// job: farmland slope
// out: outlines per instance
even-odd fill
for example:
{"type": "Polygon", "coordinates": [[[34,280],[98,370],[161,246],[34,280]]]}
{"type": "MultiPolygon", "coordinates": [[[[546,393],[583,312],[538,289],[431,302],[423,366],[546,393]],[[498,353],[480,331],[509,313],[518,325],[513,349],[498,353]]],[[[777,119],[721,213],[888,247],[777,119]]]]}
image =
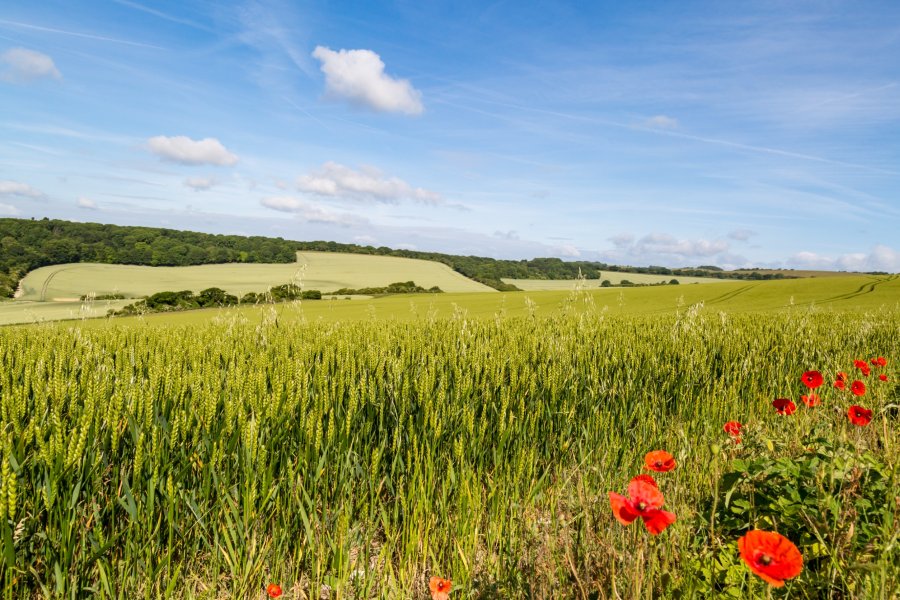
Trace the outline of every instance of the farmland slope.
{"type": "Polygon", "coordinates": [[[861,276],[852,278],[804,279],[751,282],[730,282],[714,285],[659,286],[631,288],[607,288],[578,292],[564,291],[510,292],[494,294],[475,293],[403,295],[352,301],[334,300],[279,304],[272,306],[249,306],[232,309],[209,309],[115,319],[112,323],[127,325],[182,325],[225,319],[258,321],[275,317],[283,321],[351,322],[360,320],[409,321],[449,318],[502,318],[528,315],[545,316],[565,311],[594,312],[610,315],[645,315],[684,313],[690,309],[698,313],[726,314],[759,313],[763,315],[785,313],[874,311],[884,309],[900,310],[900,277],[861,276]]]}
{"type": "Polygon", "coordinates": [[[394,257],[322,252],[301,252],[296,263],[278,264],[221,264],[180,267],[156,267],[91,263],[74,263],[44,267],[31,272],[22,280],[20,300],[43,301],[74,299],[93,292],[97,295],[119,293],[129,297],[140,297],[163,291],[191,290],[196,292],[211,287],[220,287],[230,293],[241,295],[248,292],[261,292],[272,286],[298,281],[305,288],[327,292],[339,289],[384,286],[392,282],[413,280],[422,287],[437,286],[447,292],[485,292],[494,290],[467,278],[438,262],[394,257]]]}

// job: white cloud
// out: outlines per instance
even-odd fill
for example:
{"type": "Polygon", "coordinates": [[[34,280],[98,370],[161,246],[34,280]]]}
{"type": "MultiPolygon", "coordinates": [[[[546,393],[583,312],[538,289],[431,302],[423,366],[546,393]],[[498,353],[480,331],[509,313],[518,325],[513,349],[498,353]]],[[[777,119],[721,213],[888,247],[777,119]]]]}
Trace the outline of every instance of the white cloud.
{"type": "Polygon", "coordinates": [[[576,258],[581,256],[581,252],[579,251],[577,247],[571,244],[566,244],[554,247],[554,248],[556,254],[562,257],[576,258]]]}
{"type": "Polygon", "coordinates": [[[201,140],[194,140],[186,136],[156,136],[148,139],[147,146],[149,150],[164,160],[190,165],[206,164],[224,166],[232,166],[238,162],[238,157],[226,149],[217,138],[205,138],[201,140]]]}
{"type": "Polygon", "coordinates": [[[397,202],[403,199],[409,199],[428,205],[442,205],[444,201],[440,194],[423,188],[415,188],[403,180],[396,177],[387,177],[377,169],[370,167],[363,167],[358,170],[333,162],[327,162],[318,171],[298,177],[296,184],[298,190],[316,195],[355,200],[375,200],[383,202],[397,202]]]}
{"type": "Polygon", "coordinates": [[[405,79],[395,79],[384,73],[385,66],[379,55],[370,50],[344,50],[334,51],[327,47],[317,46],[312,55],[321,62],[321,69],[326,77],[326,91],[332,96],[344,98],[355,104],[384,112],[397,112],[413,115],[421,114],[424,110],[420,93],[405,79]]]}
{"type": "Polygon", "coordinates": [[[27,184],[9,180],[0,180],[0,196],[16,196],[30,198],[43,198],[45,194],[27,184]]]}
{"type": "Polygon", "coordinates": [[[645,120],[643,124],[647,127],[663,129],[678,129],[679,123],[677,119],[664,115],[656,115],[645,120]]]}
{"type": "Polygon", "coordinates": [[[214,178],[190,177],[184,180],[184,185],[196,191],[203,191],[211,189],[217,182],[214,178]]]}
{"type": "Polygon", "coordinates": [[[727,251],[729,247],[727,243],[721,240],[711,240],[700,239],[694,240],[678,239],[671,235],[663,233],[653,233],[640,238],[635,244],[635,250],[644,253],[667,254],[689,257],[703,257],[712,256],[727,251]]]}
{"type": "Polygon", "coordinates": [[[308,222],[346,226],[360,225],[368,222],[363,218],[350,213],[332,211],[318,205],[290,196],[274,196],[261,199],[260,203],[267,208],[283,212],[295,213],[303,220],[308,222]]]}
{"type": "Polygon", "coordinates": [[[884,245],[875,245],[868,254],[864,253],[848,253],[835,257],[831,257],[808,251],[799,252],[791,257],[788,261],[789,266],[811,269],[857,271],[885,271],[895,273],[900,272],[900,252],[884,245]]]}
{"type": "Polygon", "coordinates": [[[707,260],[715,256],[721,261],[732,262],[743,258],[728,255],[729,244],[722,240],[690,239],[681,239],[666,233],[654,233],[638,238],[628,233],[622,233],[609,238],[615,247],[607,251],[598,253],[602,260],[616,264],[654,264],[684,266],[698,259],[707,260]]]}
{"type": "Polygon", "coordinates": [[[738,241],[748,241],[752,236],[756,235],[756,232],[748,229],[737,229],[728,233],[728,238],[738,241]]]}
{"type": "Polygon", "coordinates": [[[78,197],[76,204],[79,208],[82,208],[92,210],[97,210],[99,207],[95,201],[89,198],[85,197],[78,197]]]}
{"type": "Polygon", "coordinates": [[[0,203],[0,215],[9,216],[15,216],[20,214],[20,212],[15,206],[7,204],[0,203]]]}
{"type": "Polygon", "coordinates": [[[0,55],[0,64],[5,65],[0,74],[0,79],[14,83],[27,83],[42,78],[61,79],[62,76],[51,57],[42,53],[24,48],[16,47],[8,50],[0,55]]]}

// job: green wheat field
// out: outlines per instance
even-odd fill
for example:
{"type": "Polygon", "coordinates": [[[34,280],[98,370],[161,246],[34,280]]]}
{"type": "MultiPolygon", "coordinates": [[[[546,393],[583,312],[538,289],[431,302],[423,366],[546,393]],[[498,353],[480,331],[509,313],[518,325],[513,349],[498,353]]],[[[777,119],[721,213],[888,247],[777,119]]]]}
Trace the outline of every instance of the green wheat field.
{"type": "Polygon", "coordinates": [[[585,291],[382,298],[372,302],[335,301],[0,328],[0,414],[3,426],[0,579],[4,598],[262,598],[268,583],[279,583],[288,598],[427,598],[430,575],[453,578],[453,598],[525,598],[764,597],[772,592],[740,564],[735,544],[742,529],[796,527],[807,568],[779,592],[785,597],[821,597],[822,589],[838,590],[840,597],[890,598],[900,594],[897,359],[900,355],[900,278],[864,277],[585,291]],[[672,452],[679,468],[655,475],[678,522],[656,537],[637,524],[625,528],[613,518],[607,492],[623,492],[649,450],[672,452]],[[830,386],[831,375],[875,355],[888,357],[884,383],[871,376],[865,402],[875,415],[868,428],[847,422],[848,397],[830,386]],[[754,494],[750,477],[734,481],[757,460],[768,470],[771,464],[808,465],[810,489],[784,488],[791,510],[754,494]],[[800,374],[811,368],[826,374],[820,407],[801,405],[800,374]],[[776,396],[792,398],[801,408],[792,416],[776,416],[771,403],[776,396]],[[744,440],[737,446],[721,429],[730,419],[744,423],[744,440]]]}

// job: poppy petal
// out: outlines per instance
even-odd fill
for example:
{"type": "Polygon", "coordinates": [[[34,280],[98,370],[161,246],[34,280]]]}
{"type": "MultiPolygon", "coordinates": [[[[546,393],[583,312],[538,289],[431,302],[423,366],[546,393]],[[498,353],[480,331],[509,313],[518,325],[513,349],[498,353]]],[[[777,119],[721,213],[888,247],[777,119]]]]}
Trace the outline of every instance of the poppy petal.
{"type": "Polygon", "coordinates": [[[676,522],[676,515],[670,512],[661,510],[654,510],[642,516],[643,521],[648,531],[653,535],[657,535],[667,528],[670,525],[676,522]]]}
{"type": "Polygon", "coordinates": [[[631,509],[629,500],[625,497],[614,492],[609,492],[610,504],[615,518],[624,525],[628,525],[634,521],[639,515],[631,509]]]}
{"type": "Polygon", "coordinates": [[[738,540],[738,547],[742,559],[751,571],[768,583],[776,587],[783,587],[785,579],[794,578],[802,572],[803,560],[798,548],[788,539],[778,533],[758,530],[751,530],[738,540]]]}
{"type": "Polygon", "coordinates": [[[642,480],[634,479],[629,483],[627,490],[633,508],[643,504],[643,511],[646,511],[660,508],[665,503],[663,493],[657,487],[642,480]]]}
{"type": "Polygon", "coordinates": [[[653,486],[654,487],[658,488],[658,484],[652,476],[648,474],[640,474],[636,476],[630,481],[643,481],[653,486]]]}

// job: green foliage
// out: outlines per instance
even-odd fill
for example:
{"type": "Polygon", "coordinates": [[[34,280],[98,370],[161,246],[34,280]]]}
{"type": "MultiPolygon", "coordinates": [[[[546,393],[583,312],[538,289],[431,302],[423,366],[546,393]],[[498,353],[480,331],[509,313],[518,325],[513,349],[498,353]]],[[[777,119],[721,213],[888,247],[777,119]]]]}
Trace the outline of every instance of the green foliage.
{"type": "Polygon", "coordinates": [[[335,295],[375,295],[398,294],[431,293],[442,293],[442,291],[437,285],[427,289],[420,286],[416,285],[414,281],[407,281],[405,282],[395,282],[383,287],[371,287],[355,289],[349,288],[341,288],[331,293],[335,295]]]}
{"type": "Polygon", "coordinates": [[[276,238],[217,235],[157,228],[123,226],[44,219],[36,220],[0,218],[0,295],[11,296],[20,277],[38,267],[75,262],[89,262],[159,266],[179,266],[230,262],[283,263],[296,261],[296,243],[276,238]]]}
{"type": "Polygon", "coordinates": [[[220,288],[214,287],[206,289],[195,295],[189,290],[179,292],[165,291],[154,294],[141,301],[126,306],[118,311],[110,311],[110,316],[124,316],[154,312],[178,311],[205,308],[234,306],[240,303],[249,304],[257,304],[263,302],[281,302],[302,299],[317,300],[321,299],[321,292],[317,290],[305,290],[294,284],[285,284],[271,288],[268,292],[258,293],[252,292],[244,295],[239,301],[237,297],[220,288]]]}
{"type": "Polygon", "coordinates": [[[845,413],[817,409],[795,417],[811,429],[798,438],[791,426],[774,428],[772,439],[751,435],[749,447],[731,450],[731,458],[716,487],[716,492],[701,504],[702,520],[710,524],[708,535],[699,536],[692,565],[702,583],[693,593],[744,597],[747,569],[736,557],[735,540],[752,528],[778,532],[799,547],[804,559],[803,573],[785,587],[784,596],[803,598],[838,597],[842,598],[891,597],[900,592],[900,549],[896,548],[900,535],[900,462],[884,453],[884,443],[893,443],[893,438],[882,439],[879,431],[861,431],[846,423],[845,413]]]}
{"type": "Polygon", "coordinates": [[[89,294],[83,295],[79,298],[81,301],[85,301],[89,300],[93,301],[110,300],[121,300],[126,298],[125,294],[118,293],[113,293],[111,294],[89,294]]]}

